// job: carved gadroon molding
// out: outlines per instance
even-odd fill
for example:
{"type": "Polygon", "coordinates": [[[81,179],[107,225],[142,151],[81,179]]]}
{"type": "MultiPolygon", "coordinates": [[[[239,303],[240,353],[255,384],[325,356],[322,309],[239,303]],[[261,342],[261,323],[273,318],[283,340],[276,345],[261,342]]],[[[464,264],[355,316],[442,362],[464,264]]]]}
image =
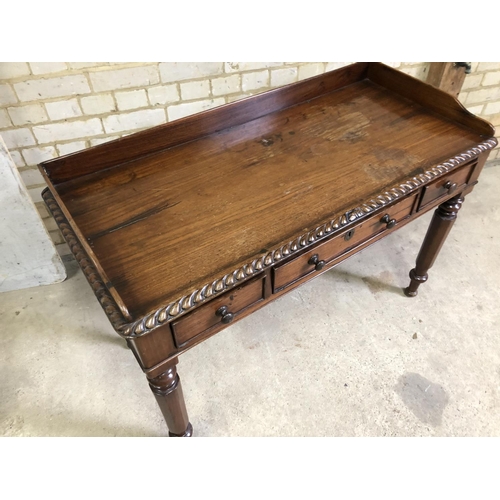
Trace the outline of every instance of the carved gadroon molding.
{"type": "Polygon", "coordinates": [[[43,197],[60,228],[62,233],[114,328],[123,338],[134,338],[144,335],[217,295],[235,286],[249,277],[307,247],[352,223],[414,191],[441,175],[476,157],[483,152],[494,148],[497,144],[497,140],[492,138],[431,168],[425,172],[389,189],[358,207],[349,210],[343,214],[320,225],[312,230],[250,262],[228,274],[166,305],[136,321],[127,323],[118,306],[107,290],[98,273],[78,241],[68,222],[54,199],[48,190],[44,191],[43,197]]]}
{"type": "Polygon", "coordinates": [[[91,261],[75,235],[64,214],[50,192],[47,187],[42,193],[42,197],[49,210],[53,216],[62,234],[96,296],[98,300],[116,331],[121,334],[122,329],[128,325],[115,301],[112,297],[102,280],[99,273],[91,261]]]}

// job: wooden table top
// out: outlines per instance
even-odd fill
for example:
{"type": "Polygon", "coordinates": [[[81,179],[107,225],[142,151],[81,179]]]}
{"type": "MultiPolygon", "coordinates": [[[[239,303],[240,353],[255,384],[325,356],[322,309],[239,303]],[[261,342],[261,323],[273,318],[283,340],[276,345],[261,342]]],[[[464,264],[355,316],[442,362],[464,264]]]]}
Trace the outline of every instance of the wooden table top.
{"type": "MultiPolygon", "coordinates": [[[[132,319],[137,319],[263,256],[318,226],[423,173],[430,168],[481,143],[494,133],[481,121],[447,100],[441,111],[408,99],[381,78],[372,77],[357,66],[357,74],[339,71],[341,84],[335,85],[335,75],[322,75],[294,85],[303,89],[294,103],[288,99],[283,108],[259,113],[255,118],[208,133],[201,124],[199,135],[191,129],[191,139],[133,157],[117,159],[114,164],[97,167],[73,176],[51,174],[51,162],[42,164],[51,188],[91,255],[105,275],[107,284],[120,298],[132,319]]],[[[121,139],[115,147],[125,143],[132,149],[135,135],[141,144],[148,138],[144,132],[121,139]]],[[[93,148],[105,158],[113,143],[93,148]]],[[[72,164],[85,163],[85,152],[72,155],[72,164]]],[[[155,127],[167,136],[174,123],[155,127]]],[[[191,127],[196,127],[197,122],[195,116],[182,119],[191,127]]],[[[237,115],[239,102],[224,107],[237,115]]],[[[412,83],[413,78],[399,74],[393,78],[412,83]]],[[[258,107],[266,104],[252,96],[244,105],[253,99],[258,107]]],[[[380,66],[390,77],[397,72],[380,66]]]]}

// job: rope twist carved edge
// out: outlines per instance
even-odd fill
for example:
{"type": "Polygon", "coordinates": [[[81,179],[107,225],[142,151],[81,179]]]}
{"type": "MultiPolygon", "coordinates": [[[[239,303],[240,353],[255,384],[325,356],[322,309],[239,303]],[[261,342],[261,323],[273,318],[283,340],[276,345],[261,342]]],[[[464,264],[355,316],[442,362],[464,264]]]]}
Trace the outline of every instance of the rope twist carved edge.
{"type": "Polygon", "coordinates": [[[127,324],[119,308],[109,292],[87,254],[80,244],[62,211],[50,192],[47,187],[41,194],[49,210],[52,214],[62,234],[96,296],[98,300],[116,331],[121,334],[122,330],[127,324]]]}
{"type": "Polygon", "coordinates": [[[140,319],[131,323],[126,322],[119,309],[101,281],[97,272],[81,247],[54,199],[44,192],[46,203],[53,202],[49,206],[64,236],[116,331],[125,338],[135,338],[145,334],[198,305],[234,286],[239,282],[295,253],[320,239],[406,195],[439,176],[474,158],[483,152],[494,148],[497,144],[496,139],[492,138],[414,177],[403,183],[391,188],[378,196],[338,217],[327,222],[259,258],[228,274],[175,301],[140,319]]]}

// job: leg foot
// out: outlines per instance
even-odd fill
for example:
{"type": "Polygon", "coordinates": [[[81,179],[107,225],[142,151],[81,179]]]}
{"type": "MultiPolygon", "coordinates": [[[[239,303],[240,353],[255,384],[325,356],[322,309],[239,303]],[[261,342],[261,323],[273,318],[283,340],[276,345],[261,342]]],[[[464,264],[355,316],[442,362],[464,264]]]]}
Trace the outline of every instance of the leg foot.
{"type": "Polygon", "coordinates": [[[169,437],[192,437],[193,433],[193,428],[190,422],[189,424],[188,422],[188,426],[184,434],[176,434],[169,431],[169,437]]]}
{"type": "Polygon", "coordinates": [[[179,375],[174,364],[157,377],[148,379],[150,387],[153,392],[164,417],[169,431],[169,436],[178,437],[191,437],[193,433],[192,426],[188,419],[187,412],[182,391],[179,375]]]}
{"type": "Polygon", "coordinates": [[[414,297],[418,295],[418,288],[422,283],[426,282],[428,278],[427,274],[420,276],[416,274],[416,270],[412,269],[409,274],[411,280],[410,285],[406,288],[404,290],[405,295],[409,297],[414,297]]]}

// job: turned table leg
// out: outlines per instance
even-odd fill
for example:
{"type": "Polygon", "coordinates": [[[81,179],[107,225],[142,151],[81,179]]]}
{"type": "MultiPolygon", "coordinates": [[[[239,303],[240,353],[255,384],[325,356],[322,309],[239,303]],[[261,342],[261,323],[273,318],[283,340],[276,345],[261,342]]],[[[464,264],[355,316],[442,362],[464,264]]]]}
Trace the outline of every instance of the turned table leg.
{"type": "Polygon", "coordinates": [[[189,421],[183,395],[180,379],[175,366],[176,360],[165,372],[154,378],[148,378],[149,385],[154,394],[162,412],[168,427],[170,437],[191,437],[193,432],[192,424],[189,421]]]}
{"type": "Polygon", "coordinates": [[[421,248],[416,260],[416,267],[410,271],[411,282],[408,287],[404,289],[405,295],[412,297],[416,296],[418,292],[418,287],[428,279],[427,272],[432,266],[457,217],[457,214],[461,207],[464,199],[460,194],[440,204],[434,214],[421,248]]]}

